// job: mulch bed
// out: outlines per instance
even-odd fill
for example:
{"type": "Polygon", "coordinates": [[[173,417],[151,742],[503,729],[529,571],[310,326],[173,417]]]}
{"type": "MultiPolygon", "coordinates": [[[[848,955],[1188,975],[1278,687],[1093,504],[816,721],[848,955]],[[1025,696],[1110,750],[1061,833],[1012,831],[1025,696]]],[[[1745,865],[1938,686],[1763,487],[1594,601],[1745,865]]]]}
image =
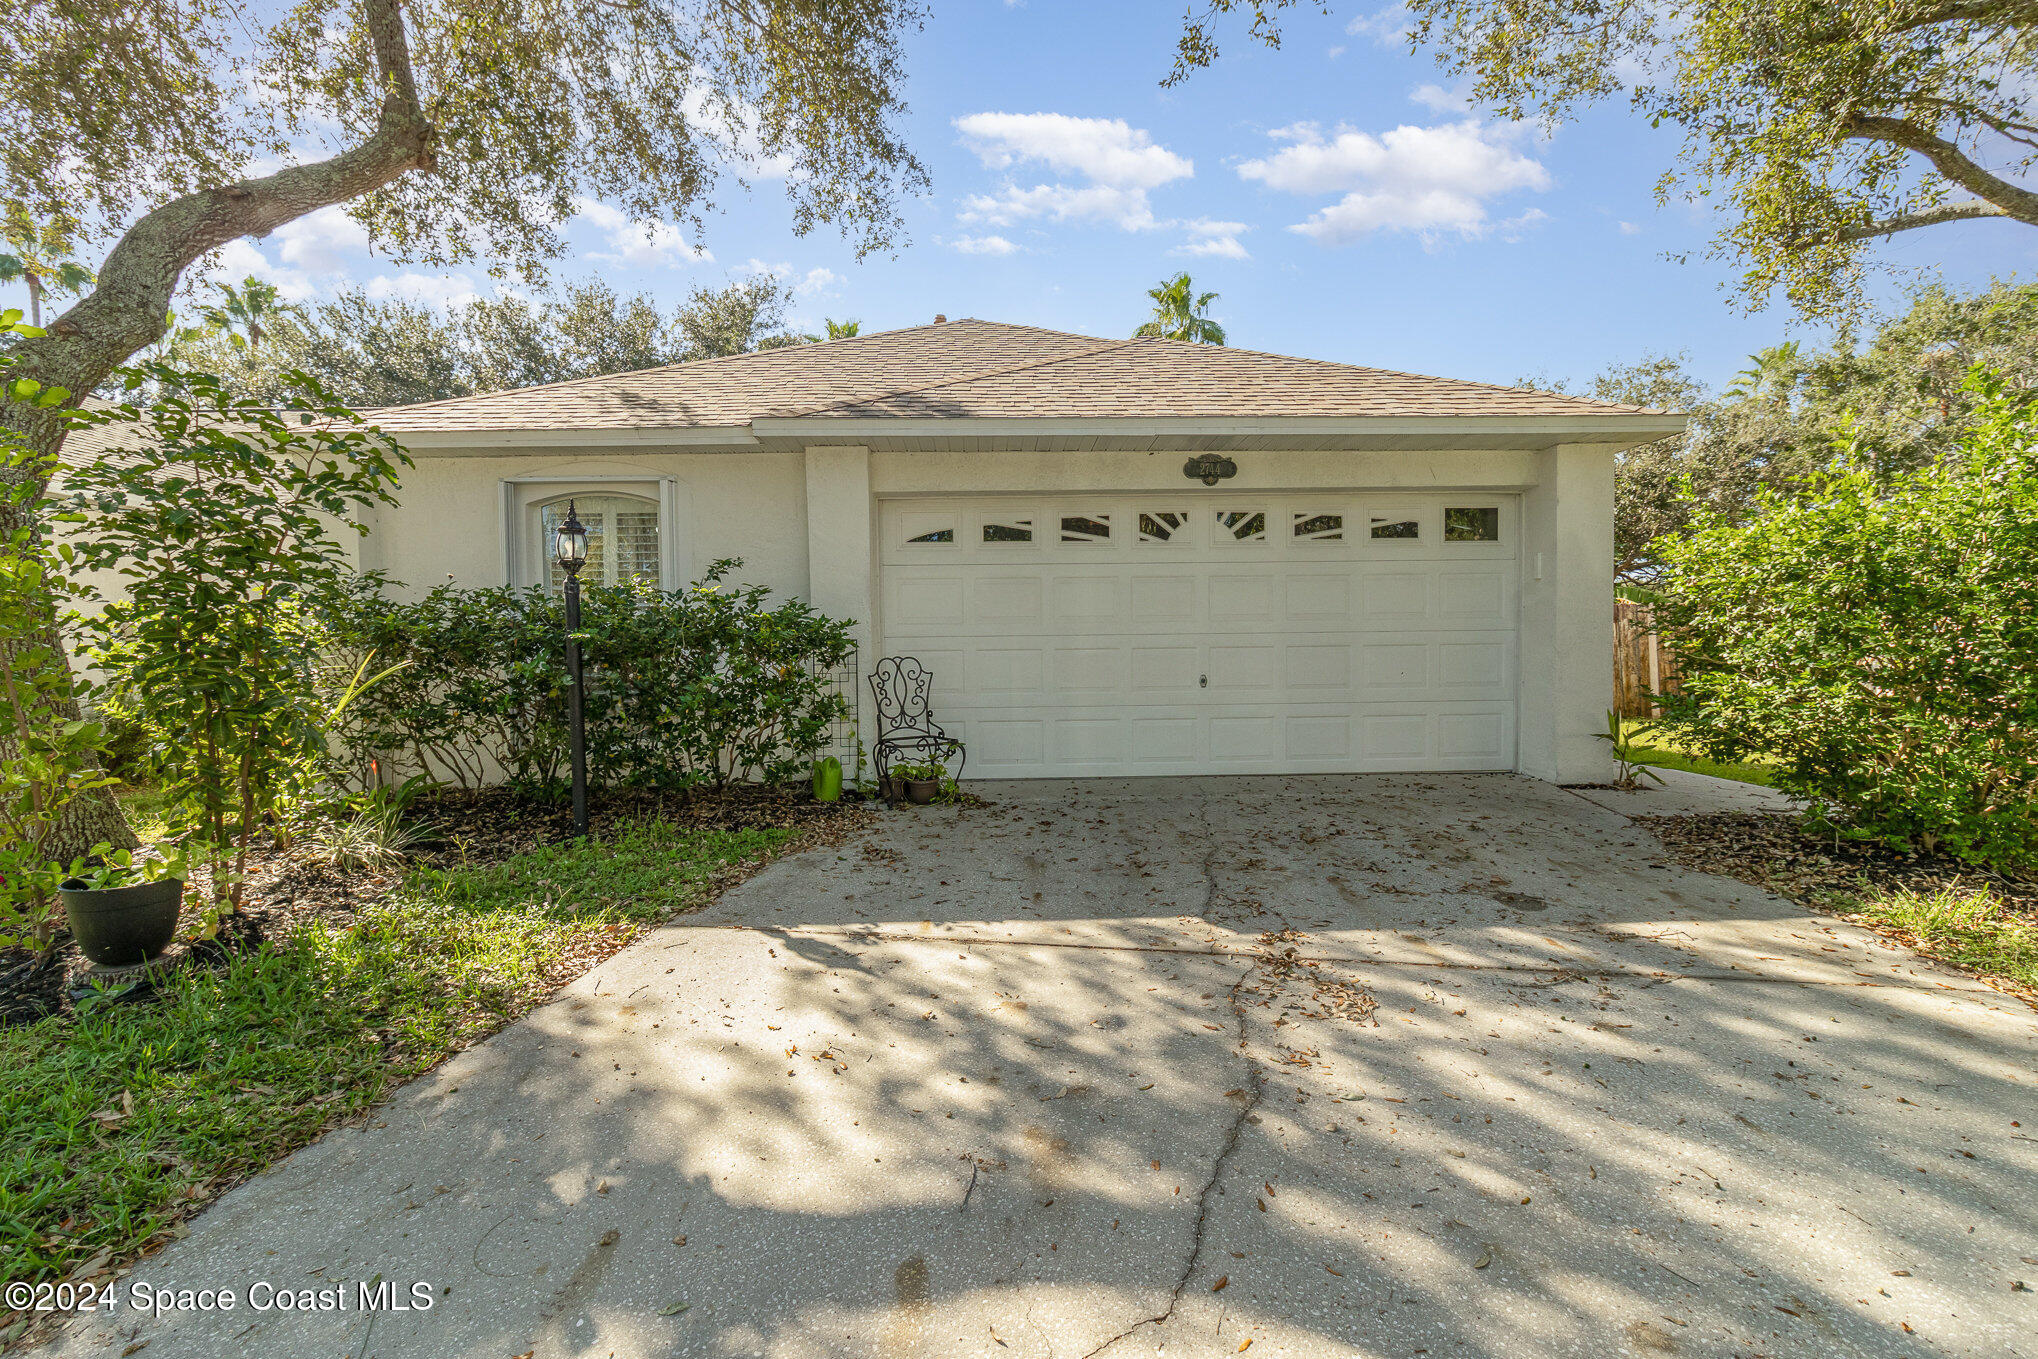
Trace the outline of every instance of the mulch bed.
{"type": "MultiPolygon", "coordinates": [[[[378,870],[340,868],[314,860],[300,846],[281,851],[272,845],[251,850],[242,912],[226,921],[220,940],[191,945],[179,941],[160,960],[167,966],[216,965],[232,953],[287,939],[309,923],[344,924],[395,889],[410,868],[492,864],[572,836],[571,804],[542,800],[495,786],[478,792],[430,792],[411,803],[405,820],[432,829],[427,838],[412,848],[405,863],[378,870]]],[[[598,840],[609,830],[646,820],[704,829],[776,828],[803,831],[806,844],[839,842],[864,823],[863,809],[852,801],[817,803],[804,783],[696,790],[682,795],[619,789],[590,795],[590,832],[598,840]]],[[[61,927],[56,947],[40,960],[22,949],[0,950],[0,1025],[29,1022],[71,1008],[72,993],[92,966],[61,927]]],[[[733,864],[716,891],[744,877],[753,867],[733,864]]],[[[614,948],[586,961],[591,966],[614,948]]]]}
{"type": "MultiPolygon", "coordinates": [[[[1732,878],[1772,891],[1808,908],[1825,911],[1908,947],[1921,948],[1921,940],[1879,919],[1849,910],[1856,898],[1908,890],[1924,896],[1948,889],[1961,893],[1987,892],[2011,911],[2038,925],[2038,879],[2012,877],[1946,857],[1903,853],[1872,844],[1844,841],[1807,831],[1798,817],[1788,813],[1709,813],[1649,818],[1646,823],[1680,865],[1732,878]]],[[[1940,961],[2038,1007],[2038,993],[2009,978],[1990,975],[1941,956],[1940,961]]]]}
{"type": "Polygon", "coordinates": [[[1836,894],[1849,897],[1907,889],[1925,895],[1949,888],[1966,892],[1987,890],[2013,910],[2038,920],[2038,879],[2010,877],[1948,857],[1898,852],[1874,844],[1841,840],[1807,831],[1792,813],[1706,813],[1648,818],[1647,823],[1681,864],[1748,882],[1811,905],[1836,894]]]}

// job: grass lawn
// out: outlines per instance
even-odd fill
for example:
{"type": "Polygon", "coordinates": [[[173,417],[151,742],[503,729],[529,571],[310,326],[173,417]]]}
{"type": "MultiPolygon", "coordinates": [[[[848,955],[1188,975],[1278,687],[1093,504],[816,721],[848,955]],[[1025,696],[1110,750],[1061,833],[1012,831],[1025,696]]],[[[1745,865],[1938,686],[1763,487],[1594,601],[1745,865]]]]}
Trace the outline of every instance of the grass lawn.
{"type": "Polygon", "coordinates": [[[0,1081],[8,1111],[0,1130],[0,1283],[90,1275],[180,1231],[179,1222],[225,1188],[306,1143],[332,1123],[365,1111],[398,1086],[529,1009],[649,924],[702,903],[731,866],[769,858],[795,837],[791,829],[716,830],[643,823],[591,846],[543,847],[491,866],[413,871],[396,891],[346,924],[310,924],[282,944],[238,956],[220,970],[189,968],[172,976],[159,999],[0,1031],[0,1081]]]}
{"type": "Polygon", "coordinates": [[[2031,991],[2038,991],[2038,924],[2027,914],[2017,913],[1991,894],[1943,889],[1928,893],[1906,890],[1870,894],[1834,903],[1838,909],[1895,934],[1919,953],[2031,991]]]}
{"type": "Polygon", "coordinates": [[[1769,787],[1774,787],[1775,770],[1772,765],[1758,760],[1728,763],[1714,761],[1682,749],[1662,733],[1650,732],[1634,737],[1631,742],[1634,762],[1769,787]]]}

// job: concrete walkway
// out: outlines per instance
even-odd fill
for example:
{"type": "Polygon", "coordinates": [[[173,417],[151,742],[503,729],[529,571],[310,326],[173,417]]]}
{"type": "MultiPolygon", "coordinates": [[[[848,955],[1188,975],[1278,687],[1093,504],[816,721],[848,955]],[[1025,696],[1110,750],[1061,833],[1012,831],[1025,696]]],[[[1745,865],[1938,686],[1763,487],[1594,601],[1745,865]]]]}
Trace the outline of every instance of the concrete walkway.
{"type": "Polygon", "coordinates": [[[2022,1004],[1748,887],[1671,867],[1643,826],[1571,792],[1508,775],[990,785],[988,808],[897,811],[863,842],[786,861],[610,961],[540,1012],[404,1091],[373,1126],[340,1131],[228,1196],[129,1281],[155,1286],[430,1284],[428,1313],[98,1315],[76,1324],[62,1353],[204,1359],[232,1356],[880,1356],[1292,1356],[2035,1355],[2038,1236],[2038,1019],[2022,1004]]]}

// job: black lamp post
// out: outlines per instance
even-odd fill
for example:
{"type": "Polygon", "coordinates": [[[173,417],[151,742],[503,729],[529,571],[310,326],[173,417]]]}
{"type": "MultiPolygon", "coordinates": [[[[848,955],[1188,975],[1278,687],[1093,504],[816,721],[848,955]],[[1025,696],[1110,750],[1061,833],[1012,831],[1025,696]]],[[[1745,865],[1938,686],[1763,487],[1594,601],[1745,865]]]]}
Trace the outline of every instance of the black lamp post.
{"type": "Polygon", "coordinates": [[[577,518],[573,501],[569,500],[568,516],[555,533],[555,561],[565,575],[563,590],[567,633],[566,660],[571,687],[568,702],[573,824],[575,837],[586,837],[589,833],[586,791],[586,769],[582,682],[582,654],[578,635],[581,625],[578,573],[587,561],[587,531],[577,518]]]}

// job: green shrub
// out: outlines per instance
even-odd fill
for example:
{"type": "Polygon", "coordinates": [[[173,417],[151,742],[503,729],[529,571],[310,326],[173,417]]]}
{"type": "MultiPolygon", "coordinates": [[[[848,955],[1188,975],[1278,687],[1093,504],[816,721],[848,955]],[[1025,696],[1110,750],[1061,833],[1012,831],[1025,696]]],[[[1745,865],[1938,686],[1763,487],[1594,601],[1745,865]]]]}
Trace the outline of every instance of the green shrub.
{"type": "Polygon", "coordinates": [[[2038,422],[2031,405],[1977,376],[1980,404],[1956,454],[1936,465],[1886,478],[1871,472],[1874,451],[1851,441],[1839,466],[1813,478],[1788,499],[1768,494],[1746,524],[1702,513],[1688,534],[1665,545],[1671,583],[1657,616],[1680,658],[1682,692],[1664,696],[1663,728],[1707,757],[1729,761],[1755,751],[1775,760],[1777,787],[1805,800],[1816,823],[1846,835],[2009,866],[2038,865],[2038,455],[2038,422]]]}
{"type": "MultiPolygon", "coordinates": [[[[826,673],[850,654],[850,624],[821,615],[797,598],[773,602],[767,589],[723,584],[738,562],[719,562],[690,589],[666,593],[643,585],[584,587],[583,596],[584,697],[591,782],[674,789],[799,775],[846,709],[826,673]]],[[[541,590],[437,588],[417,600],[389,599],[384,580],[361,576],[328,601],[321,614],[329,673],[350,674],[372,653],[374,667],[413,662],[355,699],[334,732],[357,777],[375,760],[383,777],[413,773],[471,788],[499,773],[521,787],[555,791],[565,776],[567,754],[563,603],[541,590]]]]}
{"type": "Polygon", "coordinates": [[[214,916],[239,905],[245,857],[254,835],[283,817],[316,784],[325,755],[326,704],[317,691],[317,647],[308,605],[344,577],[344,553],[331,528],[365,531],[353,517],[376,502],[389,503],[402,452],[301,374],[291,377],[306,409],[281,413],[231,395],[216,378],[152,364],[122,374],[130,393],[148,387],[153,400],[84,412],[81,420],[122,427],[110,454],[70,473],[64,521],[74,524],[78,559],[84,566],[119,572],[127,589],[100,614],[74,619],[106,677],[105,704],[154,738],[145,758],[187,846],[210,856],[214,916]]]}

